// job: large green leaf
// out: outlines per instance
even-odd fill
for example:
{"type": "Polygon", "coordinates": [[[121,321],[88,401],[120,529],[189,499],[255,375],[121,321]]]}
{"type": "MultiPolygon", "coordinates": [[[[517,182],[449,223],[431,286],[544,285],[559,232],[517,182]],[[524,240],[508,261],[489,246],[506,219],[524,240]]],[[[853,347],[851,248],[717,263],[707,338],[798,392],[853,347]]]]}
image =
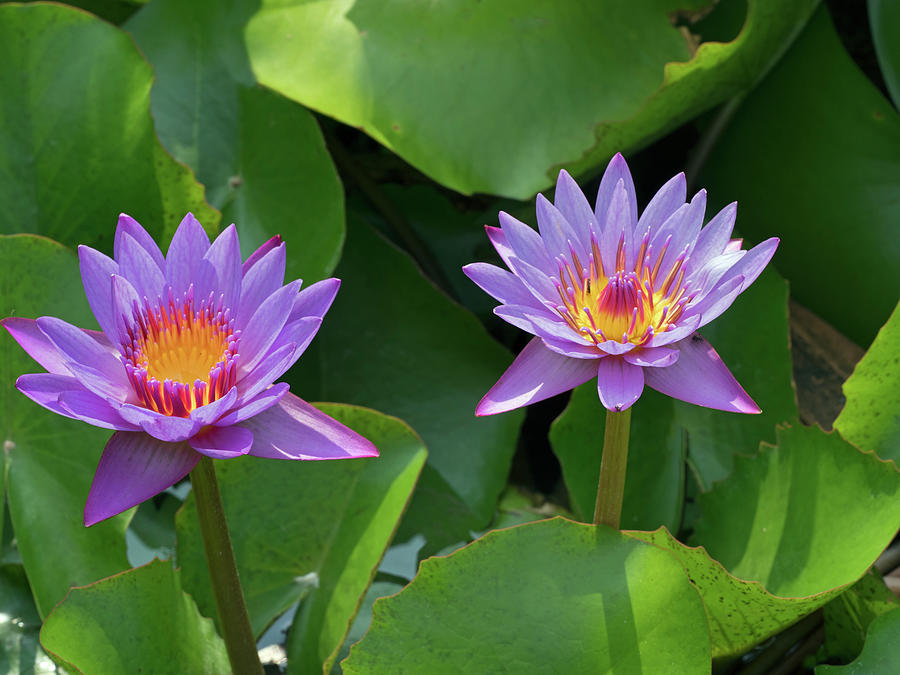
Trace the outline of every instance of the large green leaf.
{"type": "MultiPolygon", "coordinates": [[[[45,616],[73,585],[82,585],[127,568],[124,534],[129,515],[123,515],[85,529],[83,525],[83,509],[94,470],[111,432],[47,412],[14,389],[15,378],[24,373],[43,371],[12,339],[5,330],[0,330],[0,424],[8,461],[7,499],[18,548],[41,615],[45,616]]],[[[57,316],[85,328],[95,324],[84,295],[74,252],[45,238],[30,235],[0,236],[0,316],[57,316]]]]}
{"type": "Polygon", "coordinates": [[[413,582],[397,596],[376,601],[371,629],[342,664],[345,674],[391,672],[455,673],[468,672],[517,672],[538,668],[553,672],[589,673],[617,671],[633,673],[709,672],[710,653],[706,613],[682,566],[668,553],[605,527],[595,527],[558,518],[491,532],[448,557],[425,560],[413,582]]]}
{"type": "MultiPolygon", "coordinates": [[[[381,453],[374,459],[309,462],[259,459],[252,457],[216,463],[221,491],[253,629],[258,636],[282,612],[305,596],[290,632],[288,647],[293,672],[322,672],[323,666],[329,667],[340,647],[411,494],[427,454],[420,439],[404,422],[363,408],[323,403],[321,409],[373,441],[381,453]]],[[[185,588],[194,596],[204,614],[215,617],[215,609],[192,495],[176,517],[178,560],[183,570],[185,588]]]]}
{"type": "Polygon", "coordinates": [[[858,580],[890,542],[900,526],[900,473],[894,463],[882,461],[872,453],[863,453],[833,433],[825,433],[818,428],[798,426],[777,430],[777,447],[762,446],[759,454],[753,458],[736,457],[734,474],[699,497],[702,516],[696,524],[695,539],[733,574],[743,579],[760,581],[768,591],[781,596],[808,596],[845,586],[858,580]]]}
{"type": "Polygon", "coordinates": [[[844,50],[823,6],[782,60],[744,102],[711,155],[701,178],[715,200],[740,202],[739,230],[756,240],[775,235],[783,237],[775,264],[792,282],[792,295],[862,346],[869,343],[890,312],[900,292],[900,239],[897,235],[900,210],[895,188],[900,181],[900,116],[869,81],[844,50]]]}
{"type": "Polygon", "coordinates": [[[162,141],[175,157],[193,167],[199,180],[207,186],[209,201],[222,211],[225,222],[236,222],[245,254],[276,233],[284,236],[289,244],[287,276],[313,281],[328,275],[337,263],[344,236],[343,190],[314,117],[301,106],[257,86],[248,65],[242,38],[243,27],[259,3],[249,0],[226,4],[214,0],[153,0],[125,25],[154,67],[156,76],[152,91],[152,114],[162,141]]]}
{"type": "Polygon", "coordinates": [[[141,221],[158,240],[168,239],[187,210],[191,210],[210,231],[218,226],[218,214],[205,203],[202,189],[189,170],[169,156],[155,136],[149,101],[152,70],[123,31],[82,11],[59,5],[42,4],[14,5],[0,6],[0,147],[0,204],[0,233],[30,232],[47,235],[70,245],[85,243],[110,249],[117,215],[124,211],[141,221]]]}
{"type": "MultiPolygon", "coordinates": [[[[731,472],[734,453],[752,454],[762,439],[773,441],[775,424],[798,418],[792,385],[787,312],[787,285],[774,271],[767,271],[743,294],[723,316],[702,329],[729,368],[762,409],[761,415],[738,415],[687,404],[647,389],[634,407],[623,510],[623,528],[651,529],[664,525],[676,532],[680,526],[683,495],[685,451],[700,487],[705,490],[731,472]]],[[[576,388],[568,407],[551,426],[550,440],[560,462],[576,515],[587,521],[592,517],[599,473],[605,413],[597,395],[595,381],[576,388]]]]}
{"type": "Polygon", "coordinates": [[[64,601],[48,616],[40,633],[41,642],[46,650],[74,670],[99,675],[119,675],[123,673],[161,674],[166,673],[223,673],[231,672],[224,644],[217,634],[211,621],[201,616],[192,598],[183,591],[179,576],[169,561],[155,561],[149,564],[71,591],[64,601]]]}
{"type": "Polygon", "coordinates": [[[818,666],[815,670],[816,675],[871,675],[875,673],[891,673],[896,671],[897,665],[900,660],[900,610],[894,610],[879,617],[870,624],[863,651],[856,660],[846,666],[818,666]]]}
{"type": "Polygon", "coordinates": [[[898,304],[890,318],[880,331],[869,349],[843,387],[847,403],[833,425],[847,439],[863,450],[874,450],[880,457],[900,463],[900,304],[898,304]]]}
{"type": "Polygon", "coordinates": [[[428,540],[426,549],[431,553],[467,537],[468,531],[486,527],[506,480],[522,415],[519,411],[489,418],[476,418],[474,407],[512,360],[506,351],[491,339],[475,317],[449,300],[424,279],[409,258],[383,240],[366,225],[351,217],[344,255],[337,273],[344,283],[316,341],[318,359],[301,360],[299,377],[316,392],[307,398],[344,401],[372,407],[406,420],[421,434],[429,450],[429,459],[409,512],[415,528],[403,527],[406,535],[422,531],[428,540]]]}
{"type": "Polygon", "coordinates": [[[669,20],[674,10],[697,10],[709,4],[703,0],[665,0],[625,4],[611,0],[577,4],[540,2],[424,4],[357,0],[314,4],[297,0],[266,0],[247,26],[246,42],[251,64],[261,82],[290,97],[364,131],[439,182],[461,192],[487,192],[524,198],[549,185],[560,165],[571,164],[578,170],[594,167],[618,151],[640,147],[711,106],[752,85],[806,20],[816,0],[751,0],[745,29],[731,44],[707,43],[693,54],[690,39],[669,20]]]}

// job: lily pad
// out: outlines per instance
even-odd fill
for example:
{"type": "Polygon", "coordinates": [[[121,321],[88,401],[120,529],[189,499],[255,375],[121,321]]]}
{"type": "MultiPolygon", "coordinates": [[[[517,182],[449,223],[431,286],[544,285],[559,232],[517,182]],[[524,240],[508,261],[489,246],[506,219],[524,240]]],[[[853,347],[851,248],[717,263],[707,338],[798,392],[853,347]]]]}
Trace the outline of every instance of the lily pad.
{"type": "Polygon", "coordinates": [[[64,601],[48,616],[40,633],[41,643],[47,651],[74,671],[102,675],[140,672],[150,675],[176,672],[189,673],[227,673],[230,668],[224,644],[217,634],[211,621],[201,616],[192,598],[182,590],[179,574],[169,561],[155,561],[149,564],[71,591],[64,601]]]}
{"type": "MultiPolygon", "coordinates": [[[[331,667],[411,494],[427,454],[420,439],[404,422],[367,409],[335,404],[320,404],[319,408],[371,440],[380,450],[379,458],[322,462],[270,460],[249,457],[215,463],[224,505],[253,630],[258,637],[274,619],[297,601],[303,599],[289,634],[288,651],[293,672],[320,672],[331,667]]],[[[178,561],[182,568],[185,588],[193,595],[204,615],[216,617],[193,496],[189,497],[176,519],[178,561]]]]}
{"type": "Polygon", "coordinates": [[[864,450],[874,450],[880,457],[900,463],[900,304],[898,304],[890,318],[877,335],[871,346],[843,386],[846,402],[845,406],[833,425],[845,438],[864,450]]]}
{"type": "Polygon", "coordinates": [[[714,200],[739,202],[738,230],[756,241],[776,234],[782,238],[775,264],[791,282],[792,296],[861,345],[867,345],[890,313],[900,293],[900,237],[896,236],[900,213],[895,187],[900,181],[900,118],[894,108],[865,76],[842,47],[823,3],[800,37],[760,85],[744,101],[712,152],[700,178],[714,200]]]}
{"type": "Polygon", "coordinates": [[[287,276],[311,282],[329,275],[338,261],[344,238],[344,203],[341,183],[315,119],[304,107],[256,85],[243,45],[243,27],[259,3],[248,0],[237,2],[153,0],[124,25],[153,66],[156,74],[152,90],[152,113],[161,140],[174,156],[194,169],[198,179],[206,185],[209,202],[222,211],[223,221],[236,223],[245,255],[277,233],[288,241],[287,276]]]}
{"type": "Polygon", "coordinates": [[[123,211],[138,219],[158,241],[168,240],[185,213],[191,210],[210,231],[217,229],[219,216],[204,200],[203,191],[188,168],[175,161],[158,142],[150,113],[150,87],[154,73],[125,32],[83,11],[56,4],[8,4],[0,7],[0,154],[0,204],[0,233],[30,232],[49,236],[69,245],[88,244],[109,251],[118,214],[123,211]]]}
{"type": "MultiPolygon", "coordinates": [[[[127,568],[124,532],[131,514],[127,513],[86,529],[83,524],[83,509],[93,474],[110,432],[44,410],[13,388],[19,374],[44,371],[14,341],[5,330],[0,330],[0,404],[6,464],[6,496],[18,548],[41,616],[45,616],[72,586],[86,584],[127,568]]],[[[76,256],[72,251],[46,238],[29,235],[0,236],[0,315],[31,317],[54,315],[82,327],[96,326],[83,292],[76,256]]]]}
{"type": "Polygon", "coordinates": [[[612,530],[557,518],[491,532],[446,558],[430,558],[421,564],[418,576],[399,595],[375,601],[371,629],[341,665],[346,674],[379,672],[387,662],[394,671],[438,673],[483,672],[518,672],[539,665],[553,672],[637,672],[709,672],[710,655],[707,622],[703,605],[680,564],[669,553],[612,530]]]}
{"type": "Polygon", "coordinates": [[[560,165],[571,165],[578,171],[598,166],[618,151],[639,148],[702,111],[753,85],[809,16],[815,0],[751,0],[746,27],[734,42],[704,44],[694,54],[692,42],[670,19],[677,12],[689,14],[710,4],[702,0],[661,0],[624,5],[614,0],[577,4],[539,2],[417,4],[347,0],[336,3],[310,3],[299,0],[266,0],[247,25],[246,42],[251,64],[260,82],[305,105],[361,129],[437,181],[462,193],[487,192],[523,199],[550,185],[560,165]],[[523,67],[529,73],[527,84],[522,79],[523,67]]]}
{"type": "Polygon", "coordinates": [[[847,586],[860,578],[892,540],[900,525],[900,473],[894,463],[883,461],[871,453],[863,453],[834,433],[825,433],[818,428],[795,426],[777,430],[777,446],[762,446],[757,457],[736,457],[734,474],[698,498],[702,514],[696,525],[694,539],[730,572],[742,579],[760,581],[769,592],[786,597],[810,596],[847,586]]]}

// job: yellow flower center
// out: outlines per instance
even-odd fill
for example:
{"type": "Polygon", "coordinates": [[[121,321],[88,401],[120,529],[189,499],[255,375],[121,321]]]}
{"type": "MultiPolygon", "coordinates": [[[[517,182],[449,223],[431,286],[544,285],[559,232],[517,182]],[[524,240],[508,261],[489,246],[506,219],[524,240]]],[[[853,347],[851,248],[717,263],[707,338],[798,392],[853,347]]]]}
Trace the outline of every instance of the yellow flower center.
{"type": "Polygon", "coordinates": [[[234,331],[230,311],[214,305],[212,297],[195,304],[191,288],[178,303],[172,296],[166,304],[161,299],[157,307],[135,308],[133,326],[129,329],[130,343],[124,346],[127,372],[140,402],[146,407],[166,415],[186,416],[194,409],[218,399],[233,386],[236,378],[235,366],[236,348],[239,332],[234,331]]]}
{"type": "Polygon", "coordinates": [[[608,277],[605,273],[598,245],[593,235],[591,256],[587,268],[583,266],[574,249],[570,247],[571,260],[558,257],[559,280],[556,284],[562,303],[556,310],[572,329],[589,338],[596,344],[609,340],[640,345],[650,340],[653,335],[666,331],[673,326],[690,300],[683,285],[685,269],[686,252],[681,252],[663,277],[660,268],[671,239],[667,237],[657,257],[649,245],[649,232],[644,238],[638,251],[633,269],[626,269],[626,256],[624,250],[624,240],[620,240],[614,270],[608,277]]]}

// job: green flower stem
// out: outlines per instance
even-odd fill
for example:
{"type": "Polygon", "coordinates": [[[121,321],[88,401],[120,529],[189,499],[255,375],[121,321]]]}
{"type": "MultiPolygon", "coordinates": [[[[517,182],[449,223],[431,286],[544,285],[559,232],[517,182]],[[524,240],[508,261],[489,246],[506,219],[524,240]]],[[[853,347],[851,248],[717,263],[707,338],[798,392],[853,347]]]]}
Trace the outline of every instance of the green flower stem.
{"type": "Polygon", "coordinates": [[[624,492],[630,429],[631,408],[621,412],[607,411],[602,458],[593,523],[608,525],[619,530],[624,492]]]}
{"type": "Polygon", "coordinates": [[[190,474],[206,556],[221,628],[233,673],[237,675],[263,675],[263,670],[259,658],[247,611],[235,561],[214,466],[212,459],[204,456],[190,474]]]}

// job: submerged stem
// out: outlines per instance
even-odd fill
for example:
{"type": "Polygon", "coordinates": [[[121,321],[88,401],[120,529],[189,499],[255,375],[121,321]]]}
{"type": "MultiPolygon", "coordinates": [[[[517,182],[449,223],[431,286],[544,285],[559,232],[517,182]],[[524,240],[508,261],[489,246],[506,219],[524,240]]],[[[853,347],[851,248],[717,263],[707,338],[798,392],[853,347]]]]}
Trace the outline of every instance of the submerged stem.
{"type": "Polygon", "coordinates": [[[262,675],[263,671],[258,655],[239,579],[212,458],[204,456],[190,474],[208,566],[221,628],[233,673],[237,675],[251,674],[262,675]]]}
{"type": "Polygon", "coordinates": [[[593,524],[605,524],[619,530],[624,490],[630,429],[631,408],[621,412],[607,411],[604,441],[593,524]]]}

